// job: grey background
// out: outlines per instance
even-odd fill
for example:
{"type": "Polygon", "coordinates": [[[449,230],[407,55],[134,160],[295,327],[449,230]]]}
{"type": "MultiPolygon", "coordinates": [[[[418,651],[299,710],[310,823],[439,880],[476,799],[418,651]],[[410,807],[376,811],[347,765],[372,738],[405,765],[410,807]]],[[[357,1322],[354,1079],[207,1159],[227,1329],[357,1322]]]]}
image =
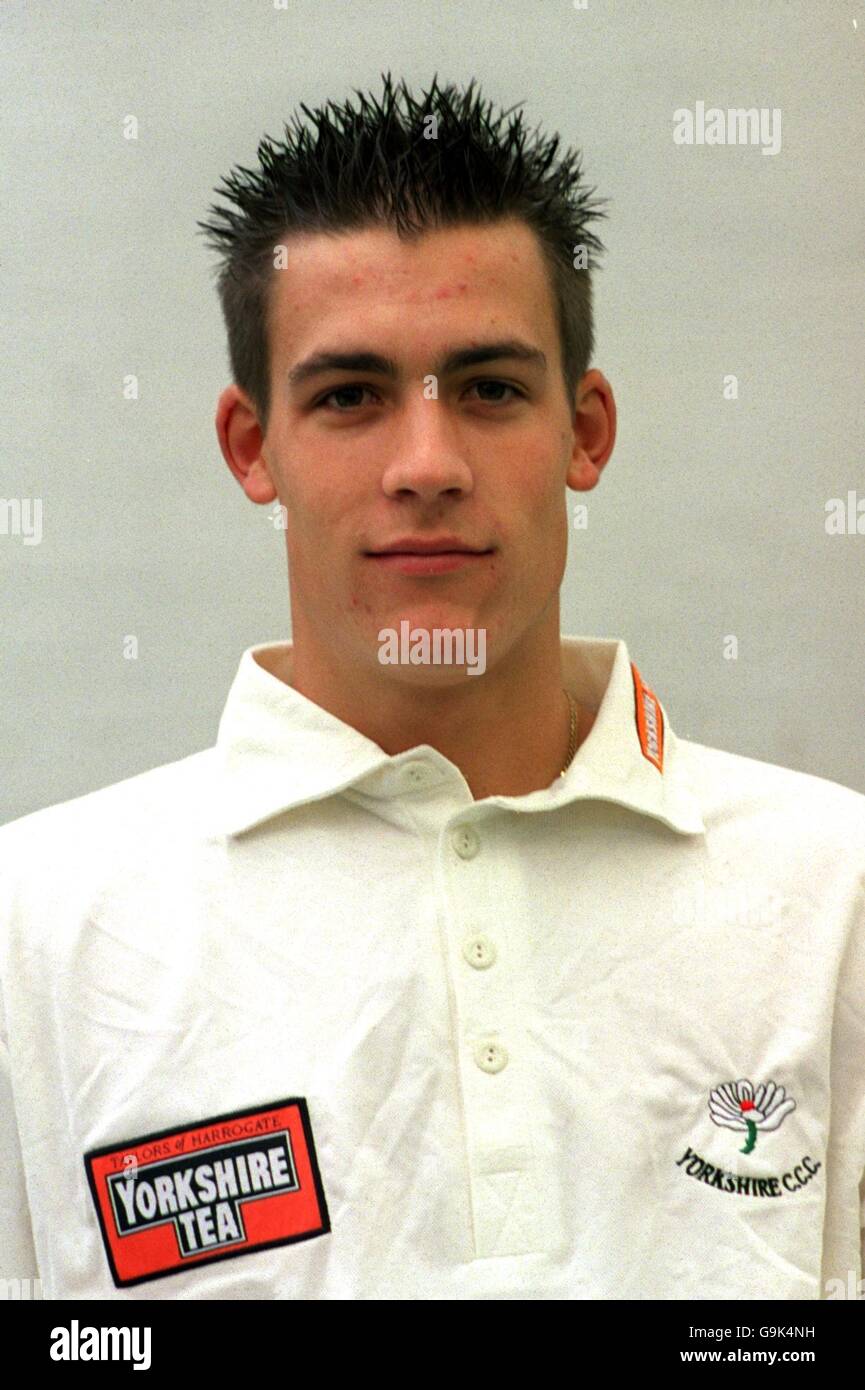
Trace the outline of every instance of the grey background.
{"type": "Polygon", "coordinates": [[[564,633],[621,637],[682,736],[822,776],[865,792],[863,536],[825,534],[826,499],[865,489],[861,434],[865,89],[862,82],[865,23],[852,3],[596,0],[583,12],[564,0],[336,3],[332,0],[237,0],[76,0],[6,4],[1,11],[2,273],[5,316],[0,496],[43,499],[42,544],[0,534],[2,665],[0,820],[5,821],[209,746],[243,648],[290,636],[285,550],[266,508],[249,504],[221,459],[212,422],[216,398],[230,375],[208,251],[193,229],[232,163],[252,164],[261,134],[278,137],[294,108],[374,87],[386,67],[413,84],[477,77],[486,96],[505,108],[525,98],[527,118],[582,148],[587,178],[610,203],[598,230],[608,249],[596,283],[597,355],[617,395],[620,435],[598,489],[567,500],[589,503],[589,530],[573,533],[561,608],[564,633]],[[672,140],[673,110],[705,106],[781,108],[782,150],[772,157],[755,147],[677,147],[672,140]],[[739,376],[740,400],[722,399],[724,374],[739,376]],[[139,375],[139,401],[123,400],[122,378],[139,375]],[[138,636],[139,660],[123,659],[124,635],[138,636]],[[739,637],[739,660],[723,659],[725,635],[739,637]],[[122,138],[127,114],[139,118],[139,140],[122,138]]]}

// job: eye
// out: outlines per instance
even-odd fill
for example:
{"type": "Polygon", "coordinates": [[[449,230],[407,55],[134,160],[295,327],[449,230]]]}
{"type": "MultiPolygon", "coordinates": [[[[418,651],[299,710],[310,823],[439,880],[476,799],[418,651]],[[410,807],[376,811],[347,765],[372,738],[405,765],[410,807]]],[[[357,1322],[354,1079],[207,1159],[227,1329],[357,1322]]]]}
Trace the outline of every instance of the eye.
{"type": "Polygon", "coordinates": [[[499,396],[489,397],[481,397],[486,403],[499,404],[507,404],[518,398],[525,398],[525,393],[508,383],[498,379],[485,379],[472,383],[471,389],[490,386],[513,393],[510,397],[504,398],[499,396]]]}
{"type": "MultiPolygon", "coordinates": [[[[348,383],[332,389],[319,398],[314,405],[314,409],[325,408],[331,409],[338,413],[348,413],[363,404],[362,398],[364,391],[374,397],[376,393],[372,389],[360,383],[348,383]],[[342,398],[342,404],[336,404],[337,398],[342,398]],[[345,396],[354,398],[346,403],[345,396]],[[327,406],[331,400],[335,401],[333,406],[327,406]]],[[[519,398],[525,398],[525,392],[500,379],[483,379],[470,384],[469,390],[492,387],[494,392],[499,393],[491,396],[484,394],[479,398],[486,404],[508,404],[519,398]],[[503,398],[502,391],[511,393],[503,398]]]]}
{"type": "MultiPolygon", "coordinates": [[[[329,399],[369,391],[372,395],[371,389],[361,384],[351,383],[333,389],[321,397],[315,404],[316,409],[323,407],[329,399]]],[[[344,408],[335,406],[336,413],[349,413],[344,408]]],[[[360,404],[356,399],[353,406],[360,404]]],[[[353,408],[349,403],[349,409],[353,408]]]]}

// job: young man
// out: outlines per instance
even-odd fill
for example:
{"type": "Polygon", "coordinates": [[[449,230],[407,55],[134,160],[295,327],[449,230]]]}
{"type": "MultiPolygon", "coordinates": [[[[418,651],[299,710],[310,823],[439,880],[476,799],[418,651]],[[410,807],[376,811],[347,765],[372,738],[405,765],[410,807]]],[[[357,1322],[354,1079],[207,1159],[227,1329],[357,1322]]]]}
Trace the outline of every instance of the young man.
{"type": "Polygon", "coordinates": [[[323,109],[259,150],[260,170],[234,172],[206,229],[224,256],[220,285],[235,382],[220,396],[216,428],[226,462],[250,499],[285,518],[293,640],[245,651],[212,749],[12,823],[1,832],[3,1029],[0,1179],[0,1273],[39,1279],[50,1298],[809,1299],[847,1295],[861,1277],[861,1187],[865,1161],[865,797],[835,783],[681,740],[621,640],[560,636],[558,599],[567,553],[566,492],[594,488],[615,444],[613,390],[591,361],[592,209],[576,159],[467,92],[434,84],[420,101],[386,79],[383,100],[323,109]]]}

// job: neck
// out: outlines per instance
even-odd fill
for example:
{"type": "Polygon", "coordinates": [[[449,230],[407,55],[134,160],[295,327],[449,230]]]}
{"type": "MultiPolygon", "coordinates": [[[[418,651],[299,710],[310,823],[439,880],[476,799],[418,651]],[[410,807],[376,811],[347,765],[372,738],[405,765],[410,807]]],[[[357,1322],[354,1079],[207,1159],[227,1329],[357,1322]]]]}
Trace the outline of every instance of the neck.
{"type": "MultiPolygon", "coordinates": [[[[398,678],[377,662],[335,663],[331,650],[304,641],[296,628],[291,654],[272,672],[310,700],[377,744],[392,756],[426,743],[459,768],[475,801],[494,795],[520,796],[552,785],[568,761],[571,710],[564,689],[557,611],[554,623],[529,633],[481,677],[464,676],[454,684],[432,686],[398,678]]],[[[576,747],[586,738],[595,717],[575,700],[578,716],[576,747]]]]}

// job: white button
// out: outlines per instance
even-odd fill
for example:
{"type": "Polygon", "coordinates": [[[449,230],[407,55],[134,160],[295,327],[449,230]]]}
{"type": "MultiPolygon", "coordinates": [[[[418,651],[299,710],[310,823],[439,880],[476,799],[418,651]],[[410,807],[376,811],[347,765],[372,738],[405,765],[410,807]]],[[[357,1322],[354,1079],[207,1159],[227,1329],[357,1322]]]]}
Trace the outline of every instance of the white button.
{"type": "Polygon", "coordinates": [[[496,959],[497,955],[496,947],[490,938],[483,934],[467,937],[463,944],[463,954],[468,963],[477,969],[485,969],[492,965],[496,959]]]}
{"type": "Polygon", "coordinates": [[[451,842],[457,854],[464,859],[471,859],[477,854],[480,847],[480,838],[471,826],[465,825],[455,828],[451,835],[451,842]]]}
{"type": "Polygon", "coordinates": [[[427,765],[419,761],[407,763],[403,768],[404,776],[404,780],[411,785],[420,786],[426,784],[429,779],[430,771],[427,765]]]}
{"type": "Polygon", "coordinates": [[[500,1071],[508,1064],[508,1053],[502,1045],[492,1042],[487,1042],[479,1046],[475,1053],[475,1060],[478,1066],[483,1070],[490,1073],[496,1073],[500,1071]]]}

